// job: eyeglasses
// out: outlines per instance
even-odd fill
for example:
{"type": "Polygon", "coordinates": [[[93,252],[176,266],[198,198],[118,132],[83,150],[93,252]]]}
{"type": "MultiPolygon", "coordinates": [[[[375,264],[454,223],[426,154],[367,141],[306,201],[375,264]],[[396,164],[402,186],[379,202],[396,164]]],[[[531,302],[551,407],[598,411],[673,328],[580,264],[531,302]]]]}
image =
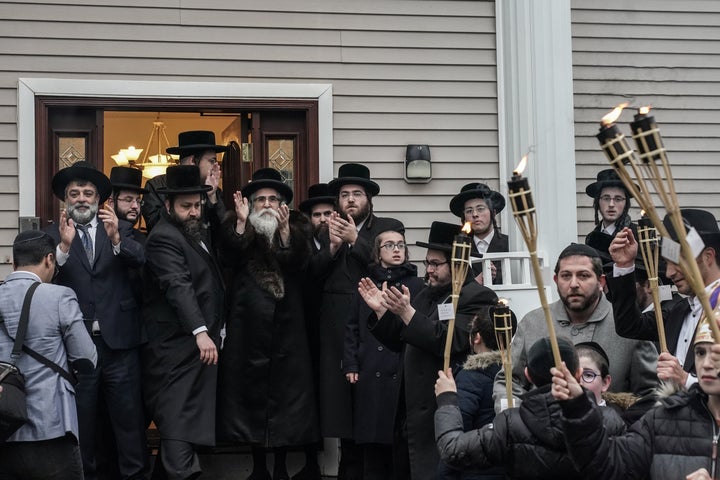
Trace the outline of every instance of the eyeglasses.
{"type": "Polygon", "coordinates": [[[611,201],[617,204],[626,202],[626,197],[618,196],[603,195],[599,199],[605,203],[610,203],[611,201]]]}
{"type": "Polygon", "coordinates": [[[400,250],[404,250],[406,246],[407,245],[403,242],[393,243],[394,242],[389,242],[382,245],[381,244],[381,248],[383,248],[388,251],[392,251],[396,249],[400,250]]]}
{"type": "Polygon", "coordinates": [[[366,196],[366,193],[362,191],[358,190],[355,190],[351,191],[343,191],[339,193],[339,198],[343,200],[347,200],[351,197],[356,200],[366,196]]]}
{"type": "Polygon", "coordinates": [[[254,199],[254,203],[260,204],[264,204],[268,202],[271,204],[276,204],[280,202],[280,198],[276,196],[259,196],[254,199]]]}
{"type": "Polygon", "coordinates": [[[478,205],[480,206],[473,207],[469,207],[464,210],[464,214],[467,215],[473,215],[474,213],[481,214],[488,210],[488,206],[478,205]]]}
{"type": "Polygon", "coordinates": [[[598,373],[592,370],[586,369],[584,370],[583,370],[581,378],[583,382],[588,383],[592,383],[596,378],[600,376],[600,373],[598,373]]]}
{"type": "Polygon", "coordinates": [[[136,202],[138,206],[142,206],[144,205],[144,201],[143,200],[139,198],[128,197],[124,197],[122,198],[118,198],[117,201],[123,203],[129,204],[131,205],[136,202]]]}
{"type": "Polygon", "coordinates": [[[427,268],[433,267],[431,268],[436,269],[440,266],[449,263],[448,261],[441,262],[424,260],[423,265],[427,268]]]}

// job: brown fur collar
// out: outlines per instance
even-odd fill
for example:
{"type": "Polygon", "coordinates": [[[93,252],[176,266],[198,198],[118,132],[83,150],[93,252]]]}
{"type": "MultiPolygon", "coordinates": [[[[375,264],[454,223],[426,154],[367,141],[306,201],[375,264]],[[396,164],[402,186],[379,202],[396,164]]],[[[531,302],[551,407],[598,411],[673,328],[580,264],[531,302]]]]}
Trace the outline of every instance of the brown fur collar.
{"type": "Polygon", "coordinates": [[[463,366],[464,369],[469,370],[483,370],[494,364],[502,364],[502,359],[500,351],[490,351],[488,352],[479,353],[468,356],[463,366]]]}

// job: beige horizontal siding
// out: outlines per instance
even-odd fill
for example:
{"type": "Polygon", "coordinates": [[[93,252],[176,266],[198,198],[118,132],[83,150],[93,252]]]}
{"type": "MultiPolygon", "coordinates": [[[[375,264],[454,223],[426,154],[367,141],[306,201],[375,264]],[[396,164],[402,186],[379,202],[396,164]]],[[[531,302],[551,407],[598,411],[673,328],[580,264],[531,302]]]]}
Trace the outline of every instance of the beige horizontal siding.
{"type": "MultiPolygon", "coordinates": [[[[137,80],[299,83],[331,83],[333,87],[334,171],[344,162],[356,161],[367,163],[384,192],[375,201],[377,212],[407,221],[412,241],[427,239],[427,226],[435,219],[454,221],[448,210],[449,199],[468,181],[481,179],[497,187],[498,164],[497,103],[494,1],[433,1],[378,0],[357,2],[327,0],[252,2],[247,0],[179,1],[50,0],[0,3],[0,166],[13,165],[0,171],[0,185],[10,188],[0,194],[6,201],[0,213],[0,228],[11,227],[3,213],[17,212],[17,132],[16,123],[17,79],[21,77],[45,77],[137,80]],[[429,184],[407,184],[401,179],[406,144],[430,144],[435,179],[429,184]]],[[[0,236],[0,250],[12,236],[11,229],[6,237],[0,236]]]]}
{"type": "MultiPolygon", "coordinates": [[[[614,0],[602,4],[572,1],[573,63],[577,169],[578,229],[581,239],[593,226],[592,200],[584,194],[585,187],[594,180],[598,171],[610,167],[595,138],[598,131],[600,118],[617,104],[628,100],[633,108],[623,114],[618,124],[626,135],[630,134],[629,125],[636,108],[643,105],[652,105],[667,150],[681,207],[707,208],[720,218],[720,197],[717,193],[715,178],[720,174],[720,90],[716,87],[720,77],[720,2],[679,2],[642,0],[631,3],[614,0]]],[[[636,220],[640,214],[634,207],[630,213],[636,220]]]]}

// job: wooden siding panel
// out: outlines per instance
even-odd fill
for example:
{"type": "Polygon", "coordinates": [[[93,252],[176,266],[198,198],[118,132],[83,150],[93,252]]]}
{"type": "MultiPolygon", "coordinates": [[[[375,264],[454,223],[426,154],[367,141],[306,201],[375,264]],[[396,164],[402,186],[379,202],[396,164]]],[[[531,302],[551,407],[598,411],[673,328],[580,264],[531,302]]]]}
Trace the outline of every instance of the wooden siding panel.
{"type": "MultiPolygon", "coordinates": [[[[642,0],[630,3],[613,0],[594,5],[575,0],[572,4],[573,64],[576,133],[575,138],[577,173],[578,229],[581,238],[594,227],[592,201],[584,192],[585,187],[594,180],[598,171],[610,167],[595,138],[602,115],[624,100],[631,101],[634,110],[625,112],[618,123],[626,135],[630,134],[629,123],[638,106],[651,104],[666,146],[681,206],[709,209],[720,219],[720,200],[714,180],[720,173],[720,92],[717,87],[720,76],[720,5],[716,2],[679,2],[642,0]]],[[[630,214],[637,220],[639,212],[633,207],[630,214]]]]}

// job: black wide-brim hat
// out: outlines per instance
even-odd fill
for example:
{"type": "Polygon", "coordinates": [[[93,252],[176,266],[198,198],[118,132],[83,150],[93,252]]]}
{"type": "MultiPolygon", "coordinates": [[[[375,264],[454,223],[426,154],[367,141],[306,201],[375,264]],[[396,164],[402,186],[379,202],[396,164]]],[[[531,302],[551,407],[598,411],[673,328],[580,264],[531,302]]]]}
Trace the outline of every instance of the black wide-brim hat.
{"type": "Polygon", "coordinates": [[[293,196],[293,191],[288,185],[284,183],[280,172],[272,168],[262,168],[255,171],[252,176],[252,180],[242,189],[242,196],[248,198],[255,192],[263,188],[270,188],[275,189],[283,198],[288,205],[292,200],[293,196]]]}
{"type": "Polygon", "coordinates": [[[67,167],[60,170],[54,175],[51,185],[55,196],[61,200],[65,201],[65,189],[70,182],[79,180],[90,182],[97,188],[100,198],[99,203],[103,203],[112,194],[112,184],[106,175],[102,172],[96,169],[94,165],[86,161],[78,161],[67,167]]]}
{"type": "MultiPolygon", "coordinates": [[[[720,229],[714,216],[708,211],[697,209],[681,209],[680,212],[685,223],[694,228],[703,240],[717,243],[720,239],[720,229]]],[[[670,219],[670,215],[666,215],[663,220],[664,225],[673,240],[678,241],[678,237],[670,219]]]]}
{"type": "Polygon", "coordinates": [[[462,187],[460,193],[453,197],[450,202],[450,211],[461,219],[464,218],[464,208],[465,202],[471,199],[478,198],[489,201],[491,207],[497,215],[505,208],[506,203],[505,199],[501,193],[492,190],[487,184],[476,182],[467,184],[462,187]]]}
{"type": "Polygon", "coordinates": [[[365,165],[357,163],[349,163],[340,166],[338,172],[338,177],[328,183],[328,187],[331,194],[337,196],[341,187],[348,184],[356,184],[362,186],[370,197],[374,196],[378,194],[380,190],[379,184],[371,180],[369,169],[365,165]]]}
{"type": "Polygon", "coordinates": [[[201,180],[199,167],[195,165],[175,165],[167,168],[166,173],[166,187],[157,188],[157,193],[178,195],[187,194],[202,193],[211,190],[212,186],[203,184],[201,180]]]}
{"type": "Polygon", "coordinates": [[[170,147],[166,149],[166,153],[173,154],[179,154],[181,158],[194,153],[210,150],[218,153],[225,152],[230,149],[226,146],[216,144],[214,131],[199,131],[188,131],[179,133],[178,138],[178,146],[174,147],[170,147]]]}
{"type": "Polygon", "coordinates": [[[299,204],[298,209],[303,212],[309,215],[314,206],[320,204],[327,204],[334,205],[335,201],[335,197],[331,195],[327,183],[319,183],[309,187],[308,192],[308,198],[299,204]]]}
{"type": "MultiPolygon", "coordinates": [[[[592,198],[598,198],[604,188],[611,187],[616,187],[621,188],[626,191],[629,196],[632,197],[631,191],[630,193],[614,169],[604,169],[597,173],[596,181],[588,185],[585,190],[587,195],[592,198]]],[[[635,185],[635,188],[640,191],[639,185],[635,185]]]]}
{"type": "Polygon", "coordinates": [[[135,168],[120,166],[116,166],[111,169],[110,180],[115,191],[124,190],[128,190],[138,192],[143,194],[147,193],[147,189],[141,187],[142,181],[142,171],[135,168]]]}
{"type": "MultiPolygon", "coordinates": [[[[452,246],[456,236],[462,232],[462,226],[455,224],[437,221],[434,221],[431,226],[428,238],[428,242],[416,242],[416,245],[428,249],[443,251],[448,253],[452,253],[452,246]]],[[[476,257],[480,257],[483,255],[471,253],[471,256],[476,257]]]]}

